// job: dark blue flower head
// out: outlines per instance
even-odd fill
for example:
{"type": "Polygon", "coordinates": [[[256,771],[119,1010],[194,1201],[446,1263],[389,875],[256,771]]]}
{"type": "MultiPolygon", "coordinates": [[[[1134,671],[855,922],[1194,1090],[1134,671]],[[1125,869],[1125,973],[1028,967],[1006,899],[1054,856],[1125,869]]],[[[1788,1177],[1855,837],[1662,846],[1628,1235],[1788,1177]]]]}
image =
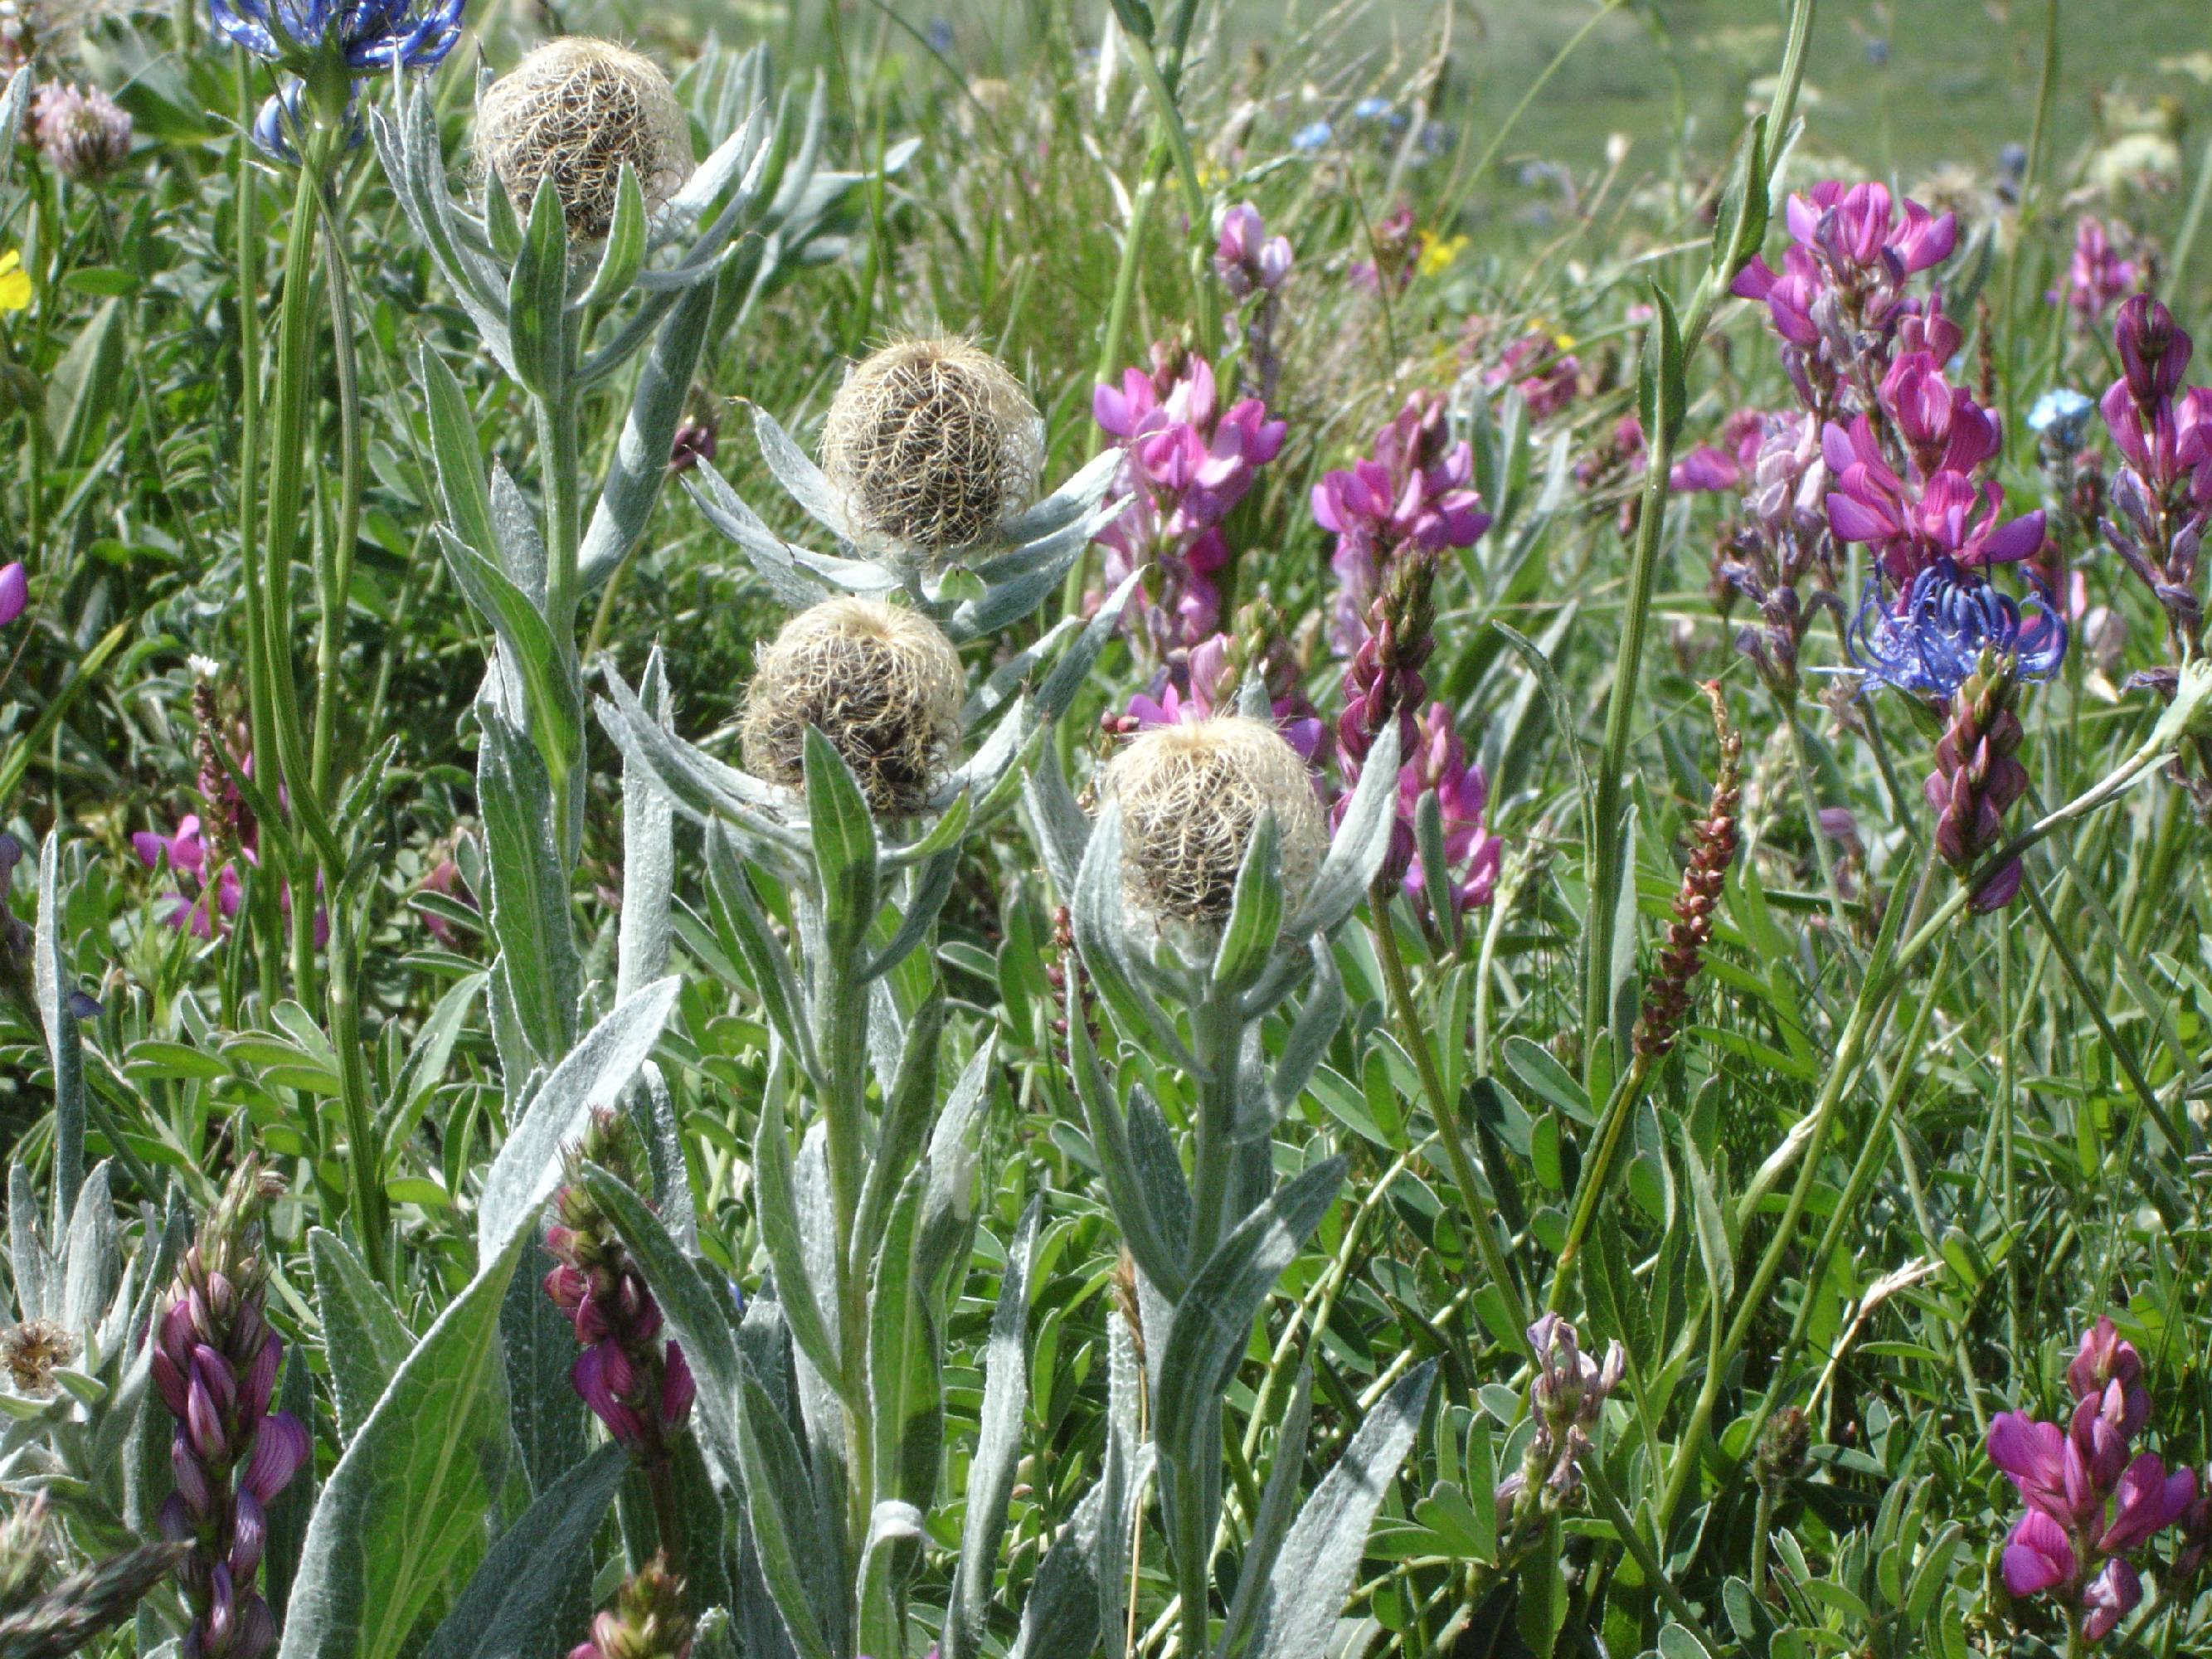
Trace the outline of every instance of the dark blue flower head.
{"type": "Polygon", "coordinates": [[[1869,580],[1850,634],[1850,655],[1858,670],[1892,686],[1917,695],[1948,699],[1975,669],[1985,652],[2012,659],[2012,678],[2026,681],[2046,681],[2057,672],[2065,656],[2069,632],[2039,582],[2025,605],[1996,587],[1978,573],[1943,558],[1918,574],[1899,604],[1887,602],[1880,574],[1869,580]]]}
{"type": "Polygon", "coordinates": [[[459,39],[465,0],[208,0],[209,16],[216,30],[258,56],[299,69],[333,51],[347,69],[356,73],[402,68],[428,70],[440,64],[459,39]]]}

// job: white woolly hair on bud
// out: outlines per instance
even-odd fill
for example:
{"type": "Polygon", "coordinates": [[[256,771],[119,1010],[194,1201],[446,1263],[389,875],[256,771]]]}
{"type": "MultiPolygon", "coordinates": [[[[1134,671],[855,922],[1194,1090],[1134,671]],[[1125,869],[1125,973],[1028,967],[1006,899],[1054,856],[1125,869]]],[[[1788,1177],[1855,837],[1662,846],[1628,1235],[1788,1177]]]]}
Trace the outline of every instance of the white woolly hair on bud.
{"type": "Polygon", "coordinates": [[[1306,763],[1272,725],[1239,714],[1154,727],[1139,734],[1107,764],[1102,793],[1120,805],[1123,835],[1123,883],[1127,903],[1139,914],[1201,929],[1217,928],[1230,915],[1239,872],[1262,813],[1273,814],[1285,900],[1294,908],[1317,871],[1328,847],[1322,816],[1306,763]]]}
{"type": "Polygon", "coordinates": [[[999,360],[963,338],[918,337],[891,343],[851,367],[826,416],[821,443],[823,470],[844,501],[858,543],[875,550],[933,562],[979,543],[1036,499],[1042,460],[1044,426],[1036,407],[1019,381],[999,360]]]}
{"type": "Polygon", "coordinates": [[[815,605],[794,617],[761,653],[741,710],[740,738],[745,764],[756,775],[791,790],[803,790],[805,735],[809,726],[818,729],[854,772],[873,811],[887,817],[909,817],[927,805],[957,745],[966,683],[957,652],[937,625],[910,610],[875,599],[842,596],[815,605]]]}
{"type": "Polygon", "coordinates": [[[695,167],[689,121],[665,74],[649,58],[611,42],[580,36],[562,36],[537,46],[483,93],[477,108],[475,146],[483,185],[504,186],[518,216],[526,218],[541,181],[550,177],[561,202],[568,239],[573,246],[603,240],[612,223],[623,164],[635,171],[648,210],[664,204],[689,179],[695,167]]]}

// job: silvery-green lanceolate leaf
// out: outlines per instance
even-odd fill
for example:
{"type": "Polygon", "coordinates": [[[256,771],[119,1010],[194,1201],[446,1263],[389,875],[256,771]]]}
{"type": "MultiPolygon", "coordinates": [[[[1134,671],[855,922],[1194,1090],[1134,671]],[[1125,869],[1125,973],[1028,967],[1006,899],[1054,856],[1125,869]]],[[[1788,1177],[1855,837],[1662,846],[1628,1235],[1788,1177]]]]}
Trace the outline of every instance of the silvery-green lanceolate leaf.
{"type": "Polygon", "coordinates": [[[708,462],[701,459],[684,477],[684,488],[709,524],[727,539],[735,544],[780,602],[794,610],[805,609],[832,595],[831,586],[797,562],[792,547],[775,534],[708,462]]]}
{"type": "Polygon", "coordinates": [[[681,1345],[696,1383],[699,1432],[709,1458],[727,1486],[735,1490],[741,1479],[739,1425],[742,1369],[736,1335],[724,1310],[721,1296],[678,1246],[659,1218],[624,1182],[594,1164],[582,1172],[584,1188],[605,1210],[659,1304],[672,1336],[681,1345]]]}
{"type": "Polygon", "coordinates": [[[552,402],[564,396],[571,364],[567,312],[568,250],[565,222],[557,190],[550,171],[539,182],[524,234],[523,243],[507,286],[507,323],[516,380],[532,394],[552,402]]]}
{"type": "Polygon", "coordinates": [[[921,1511],[910,1503],[894,1499],[878,1502],[873,1508],[862,1553],[859,1600],[861,1612],[859,1651],[864,1654],[897,1652],[904,1623],[902,1591],[908,1575],[902,1564],[914,1556],[915,1541],[921,1536],[921,1511]]]}
{"type": "Polygon", "coordinates": [[[414,1338],[381,1286],[375,1283],[350,1246],[336,1235],[319,1227],[309,1229],[307,1243],[341,1445],[349,1443],[362,1426],[414,1346],[414,1338]]]}
{"type": "MultiPolygon", "coordinates": [[[[578,307],[605,306],[621,297],[641,275],[647,251],[647,216],[642,190],[635,169],[626,159],[621,165],[611,218],[592,281],[570,304],[578,307]]],[[[486,192],[488,197],[499,195],[496,190],[486,192]]]]}
{"type": "Polygon", "coordinates": [[[868,1407],[872,1415],[877,1492],[920,1505],[933,1502],[942,1452],[944,1420],[941,1342],[929,1307],[916,1247],[927,1183],[927,1170],[917,1168],[900,1189],[873,1261],[869,1284],[868,1407]]]}
{"type": "Polygon", "coordinates": [[[756,437],[764,461],[781,485],[805,513],[844,541],[850,539],[846,515],[837,493],[823,473],[764,408],[754,407],[756,437]]]}
{"type": "Polygon", "coordinates": [[[1118,1310],[1108,1318],[1108,1395],[1105,1443],[1098,1486],[1103,1520],[1099,1537],[1097,1570],[1099,1631],[1106,1659],[1124,1659],[1128,1646],[1126,1611],[1132,1544],[1141,1512],[1152,1449],[1142,1442],[1139,1395],[1143,1386],[1134,1335],[1127,1319],[1118,1310]]]}
{"type": "Polygon", "coordinates": [[[1103,1486],[1094,1486],[1044,1555],[1024,1607],[1020,1631],[1008,1659],[1056,1659],[1090,1653],[1098,1641],[1101,1590],[1097,1567],[1107,1526],[1103,1486]]]}
{"type": "Polygon", "coordinates": [[[836,1659],[820,1617],[843,1601],[844,1589],[821,1570],[840,1553],[825,1544],[825,1523],[816,1508],[797,1443],[765,1391],[749,1370],[743,1374],[740,1429],[746,1510],[769,1595],[801,1659],[836,1659]]]}
{"type": "Polygon", "coordinates": [[[1399,732],[1395,722],[1386,726],[1363,766],[1362,775],[1326,856],[1286,932],[1328,933],[1349,915],[1369,890],[1388,850],[1394,821],[1399,767],[1399,732]]]}
{"type": "Polygon", "coordinates": [[[578,557],[579,581],[587,592],[610,575],[642,538],[665,480],[670,454],[704,342],[714,303],[714,289],[708,285],[680,297],[659,329],[641,368],[604,486],[585,533],[578,557]]]}
{"type": "Polygon", "coordinates": [[[47,1245],[40,1202],[28,1168],[19,1160],[10,1164],[9,1176],[10,1266],[18,1318],[21,1321],[55,1316],[58,1308],[59,1269],[47,1245]]]}
{"type": "MultiPolygon", "coordinates": [[[[823,1378],[835,1383],[842,1375],[836,1345],[823,1312],[823,1303],[810,1273],[800,1230],[796,1181],[781,1101],[772,1097],[764,1103],[752,1149],[755,1204],[764,1249],[774,1273],[779,1298],[796,1345],[823,1378]]],[[[826,1287],[834,1298],[835,1284],[826,1287]]]]}
{"type": "Polygon", "coordinates": [[[462,388],[441,356],[426,343],[419,354],[419,366],[428,410],[432,458],[447,517],[453,534],[486,559],[499,558],[501,551],[484,478],[483,458],[477,428],[462,388]]]}
{"type": "Polygon", "coordinates": [[[512,357],[504,317],[504,298],[495,270],[485,258],[459,244],[442,180],[443,164],[427,98],[418,90],[402,88],[396,124],[386,120],[381,110],[371,110],[370,125],[386,176],[407,219],[477,327],[486,348],[511,374],[512,357]]]}
{"type": "Polygon", "coordinates": [[[73,1214],[84,1179],[85,1104],[80,1038],[70,1000],[74,988],[58,934],[60,845],[58,829],[48,832],[40,851],[36,921],[33,943],[34,992],[53,1074],[53,1237],[58,1241],[73,1214]]]}
{"type": "Polygon", "coordinates": [[[1309,954],[1313,968],[1313,987],[1293,1019],[1271,1074],[1268,1085],[1272,1105],[1278,1118],[1290,1109],[1305,1087],[1342,1024],[1346,1006],[1342,979],[1328,936],[1316,933],[1309,941],[1309,954]]]}
{"type": "Polygon", "coordinates": [[[933,1304],[945,1304],[946,1281],[957,1260],[963,1262],[974,1222],[973,1191],[976,1179],[976,1145],[996,1055],[995,1037],[979,1046],[948,1095],[930,1135],[926,1166],[928,1175],[915,1252],[918,1270],[933,1304]]]}
{"type": "Polygon", "coordinates": [[[64,1327],[76,1334],[90,1331],[107,1310],[121,1274],[120,1244],[111,1182],[112,1163],[105,1160],[92,1170],[77,1196],[64,1245],[59,1319],[64,1327]]]}
{"type": "Polygon", "coordinates": [[[0,94],[0,184],[5,184],[15,159],[16,138],[35,83],[30,64],[25,62],[9,78],[4,94],[0,94]]]}
{"type": "Polygon", "coordinates": [[[1068,1042],[1074,1080],[1109,1202],[1126,1243],[1139,1270],[1172,1298],[1181,1295],[1187,1278],[1179,1243],[1170,1236],[1168,1219],[1155,1210],[1146,1182],[1140,1176],[1126,1119],[1092,1046],[1077,989],[1072,980],[1068,991],[1068,1042]]]}
{"type": "Polygon", "coordinates": [[[809,725],[805,733],[803,761],[805,799],[823,917],[825,945],[833,960],[844,960],[864,946],[879,902],[877,836],[872,816],[852,769],[817,727],[809,725]]]}
{"type": "Polygon", "coordinates": [[[1108,449],[1094,456],[1056,489],[1002,526],[1007,541],[1018,546],[1036,542],[1091,514],[1103,499],[1125,458],[1120,449],[1108,449]]]}
{"type": "Polygon", "coordinates": [[[1021,1218],[1007,1253],[987,1349],[984,1392],[966,1489],[966,1509],[960,1551],[944,1633],[944,1659],[971,1659],[989,1601],[1020,1455],[1027,1401],[1027,1306],[1042,1200],[1033,1199],[1021,1218]]]}
{"type": "Polygon", "coordinates": [[[568,1632],[554,1628],[580,1567],[588,1567],[591,1541],[629,1466],[629,1455],[619,1446],[606,1443],[570,1470],[539,1497],[489,1551],[422,1650],[422,1659],[503,1659],[559,1647],[568,1632]]]}
{"type": "Polygon", "coordinates": [[[1236,1659],[1239,1651],[1263,1659],[1322,1659],[1334,1650],[1336,1628],[1362,1561],[1373,1518],[1413,1442],[1423,1415],[1437,1363],[1431,1359],[1402,1377],[1363,1422],[1340,1461],[1304,1505],[1267,1572],[1264,1595],[1243,1626],[1232,1615],[1219,1659],[1236,1659]]]}
{"type": "Polygon", "coordinates": [[[705,213],[740,173],[758,167],[764,157],[769,118],[765,105],[755,105],[743,125],[716,146],[665,204],[669,214],[696,219],[705,213]]]}
{"type": "Polygon", "coordinates": [[[532,509],[505,467],[495,461],[490,476],[490,507],[497,558],[511,580],[542,610],[547,582],[547,552],[532,509]]]}
{"type": "Polygon", "coordinates": [[[309,1521],[278,1659],[395,1659],[419,1615],[442,1589],[455,1556],[482,1534],[485,1516],[495,1510],[505,1479],[508,1436],[495,1332],[501,1301],[526,1237],[518,1230],[439,1318],[398,1373],[340,1460],[309,1521]]]}
{"type": "Polygon", "coordinates": [[[1109,801],[1097,819],[1076,875],[1071,907],[1075,935],[1085,969],[1130,1040],[1154,1048],[1170,1061],[1202,1084],[1211,1076],[1183,1041],[1173,1020],[1132,969],[1121,888],[1122,838],[1119,803],[1109,801]]]}
{"type": "Polygon", "coordinates": [[[782,821],[793,803],[763,782],[720,762],[671,732],[644,713],[619,677],[610,671],[604,676],[611,696],[597,701],[594,708],[603,728],[623,752],[625,767],[636,765],[654,779],[679,813],[704,827],[722,823],[746,836],[747,852],[785,884],[804,880],[809,839],[804,829],[782,821]]]}
{"type": "Polygon", "coordinates": [[[1221,1395],[1251,1336],[1252,1323],[1283,1271],[1287,1268],[1335,1199],[1346,1167],[1341,1157],[1316,1164],[1288,1183],[1235,1230],[1206,1262],[1176,1303],[1158,1367],[1160,1387],[1155,1403],[1155,1437],[1165,1461],[1194,1468],[1203,1424],[1219,1411],[1221,1395]]]}
{"type": "Polygon", "coordinates": [[[959,791],[969,791],[977,797],[974,815],[978,824],[987,822],[1012,803],[1026,760],[1041,752],[1047,729],[1039,720],[1030,700],[1024,697],[1009,708],[967,762],[948,776],[932,803],[942,810],[959,791]]]}
{"type": "Polygon", "coordinates": [[[969,696],[962,712],[962,728],[973,729],[994,712],[1004,707],[1027,685],[1040,665],[1054,660],[1068,640],[1086,626],[1083,618],[1069,614],[1051,625],[1033,643],[997,664],[969,696]]]}
{"type": "Polygon", "coordinates": [[[1314,1376],[1310,1365],[1301,1365],[1289,1409],[1276,1437],[1273,1461],[1239,1569],[1237,1590],[1217,1650],[1218,1659],[1243,1659],[1256,1621],[1267,1606],[1266,1587],[1297,1512],[1310,1419],[1314,1376]]]}
{"type": "Polygon", "coordinates": [[[854,1224],[854,1252],[858,1259],[872,1259],[880,1242],[883,1226],[895,1197],[920,1158],[937,1108],[939,1049],[945,1015],[945,999],[938,996],[918,1010],[908,1030],[905,1050],[884,1099],[875,1150],[862,1183],[854,1224]]]}
{"type": "Polygon", "coordinates": [[[553,630],[535,604],[491,560],[439,526],[437,537],[447,562],[472,606],[497,635],[502,665],[517,675],[524,690],[529,717],[529,732],[544,761],[550,780],[565,781],[581,753],[582,712],[579,690],[553,630]]]}
{"type": "Polygon", "coordinates": [[[1147,1211],[1156,1218],[1166,1243],[1179,1261],[1187,1260],[1190,1250],[1194,1207],[1192,1196],[1171,1129],[1151,1093],[1141,1085],[1134,1085],[1128,1091],[1126,1118],[1133,1175],[1145,1194],[1147,1211]]]}
{"type": "Polygon", "coordinates": [[[483,818],[490,932],[500,952],[495,980],[495,1008],[512,1015],[528,1055],[501,1054],[510,1092],[535,1065],[549,1068],[567,1051],[574,1035],[580,985],[567,895],[567,868],[555,840],[552,788],[539,750],[511,724],[491,696],[480,696],[476,710],[480,735],[477,787],[483,818]]]}
{"type": "Polygon", "coordinates": [[[507,1379],[509,1424],[529,1488],[534,1493],[544,1493],[586,1455],[587,1414],[571,1380],[579,1350],[574,1326],[544,1291],[543,1282],[554,1261],[538,1242],[528,1243],[501,1304],[499,1335],[507,1379]]]}
{"type": "Polygon", "coordinates": [[[900,906],[900,923],[890,940],[861,969],[857,982],[867,983],[897,968],[934,929],[937,919],[951,891],[959,863],[959,849],[956,847],[936,855],[914,871],[900,906]]]}
{"type": "Polygon", "coordinates": [[[726,831],[718,824],[706,836],[708,908],[719,936],[736,947],[773,1028],[818,1085],[823,1076],[805,1011],[806,1007],[787,951],[772,933],[726,831]]]}
{"type": "Polygon", "coordinates": [[[647,986],[617,1005],[549,1075],[513,1128],[484,1178],[479,1202],[478,1250],[488,1257],[500,1249],[512,1233],[528,1230],[540,1206],[559,1182],[562,1150],[580,1135],[591,1109],[614,1105],[657,1041],[680,989],[681,981],[672,975],[647,986]]]}
{"type": "MultiPolygon", "coordinates": [[[[671,809],[663,793],[647,777],[634,775],[626,766],[623,783],[623,858],[617,954],[617,998],[627,997],[665,972],[670,935],[670,915],[675,878],[671,809]]],[[[663,659],[657,647],[650,654],[638,688],[640,706],[665,727],[670,723],[671,699],[663,659]]]]}
{"type": "Polygon", "coordinates": [[[1212,994],[1236,996],[1255,981],[1273,955],[1283,921],[1285,905],[1279,866],[1278,830],[1273,811],[1264,811],[1253,828],[1234,887],[1231,913],[1224,924],[1212,968],[1212,994]]]}
{"type": "Polygon", "coordinates": [[[1057,756],[1047,750],[1025,774],[1024,794],[1034,840],[1054,886],[1062,895],[1072,895],[1093,827],[1069,789],[1057,756]]]}

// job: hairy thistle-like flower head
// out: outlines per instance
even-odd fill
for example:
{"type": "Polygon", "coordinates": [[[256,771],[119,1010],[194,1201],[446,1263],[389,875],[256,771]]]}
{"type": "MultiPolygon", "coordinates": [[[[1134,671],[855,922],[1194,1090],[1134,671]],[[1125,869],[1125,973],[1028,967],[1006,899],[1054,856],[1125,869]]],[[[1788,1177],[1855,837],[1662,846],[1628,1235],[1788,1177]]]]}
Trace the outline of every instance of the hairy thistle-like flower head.
{"type": "Polygon", "coordinates": [[[495,179],[507,191],[519,216],[526,216],[540,182],[550,176],[558,193],[571,244],[588,244],[605,238],[612,222],[623,166],[635,170],[649,210],[666,203],[695,168],[689,123],[665,74],[648,58],[619,46],[587,37],[563,36],[538,46],[484,93],[477,111],[477,145],[488,189],[495,179]]]}
{"type": "Polygon", "coordinates": [[[1238,873],[1261,814],[1273,814],[1286,903],[1294,908],[1321,864],[1327,842],[1318,801],[1305,763],[1273,725],[1244,716],[1222,716],[1151,729],[1136,737],[1105,769],[1103,792],[1121,805],[1124,838],[1123,879],[1133,908],[1158,921],[1205,928],[1218,927],[1230,914],[1238,873]]]}
{"type": "Polygon", "coordinates": [[[131,149],[133,131],[132,119],[99,87],[82,88],[59,82],[39,89],[31,106],[32,127],[42,157],[58,174],[75,182],[93,183],[106,178],[121,166],[131,149]]]}
{"type": "Polygon", "coordinates": [[[957,743],[965,684],[958,656],[942,630],[915,611],[877,600],[843,596],[816,605],[793,617],[761,653],[743,708],[741,735],[745,765],[757,775],[789,789],[803,788],[805,732],[817,727],[855,774],[872,808],[880,815],[907,817],[924,807],[957,743]]]}
{"type": "Polygon", "coordinates": [[[981,541],[1036,499],[1042,457],[1042,425],[1035,405],[1012,372],[989,354],[958,338],[917,338],[894,343],[852,367],[828,412],[822,437],[823,469],[844,501],[857,539],[884,551],[930,560],[944,557],[981,541]]]}
{"type": "Polygon", "coordinates": [[[76,1335],[54,1320],[37,1317],[0,1332],[0,1361],[17,1392],[35,1398],[52,1397],[56,1390],[55,1372],[75,1359],[80,1346],[76,1335]]]}

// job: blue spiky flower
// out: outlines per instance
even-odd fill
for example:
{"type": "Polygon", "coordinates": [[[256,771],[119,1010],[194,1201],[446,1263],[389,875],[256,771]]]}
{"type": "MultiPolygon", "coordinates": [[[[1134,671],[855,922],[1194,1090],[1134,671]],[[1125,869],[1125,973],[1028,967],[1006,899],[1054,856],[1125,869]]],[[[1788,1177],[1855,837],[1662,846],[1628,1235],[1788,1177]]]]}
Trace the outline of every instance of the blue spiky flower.
{"type": "Polygon", "coordinates": [[[1869,581],[1850,635],[1850,653],[1855,667],[1877,680],[1916,695],[1948,700],[1975,670],[1985,653],[2012,660],[2012,678],[2025,681],[2046,681],[2058,672],[2068,646],[2068,630],[2039,586],[2024,604],[1991,585],[1981,574],[1944,559],[1917,574],[1899,604],[1887,602],[1879,574],[1869,581]]]}
{"type": "Polygon", "coordinates": [[[257,56],[301,70],[335,54],[347,70],[358,73],[404,68],[428,70],[442,61],[459,39],[465,0],[208,0],[209,15],[215,29],[257,56]]]}

